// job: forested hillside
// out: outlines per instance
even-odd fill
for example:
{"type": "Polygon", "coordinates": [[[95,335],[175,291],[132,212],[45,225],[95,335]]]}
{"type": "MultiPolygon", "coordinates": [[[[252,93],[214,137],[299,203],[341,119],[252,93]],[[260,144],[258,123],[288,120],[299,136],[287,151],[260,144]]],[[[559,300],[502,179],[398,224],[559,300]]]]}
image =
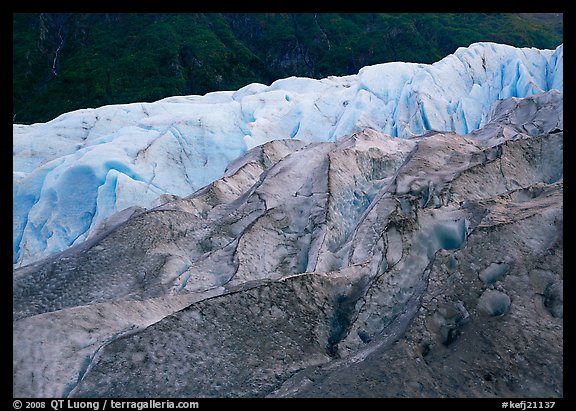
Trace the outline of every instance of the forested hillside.
{"type": "Polygon", "coordinates": [[[563,42],[563,14],[445,13],[440,14],[324,13],[239,13],[235,14],[215,13],[200,14],[186,13],[14,13],[13,18],[13,122],[24,124],[47,121],[62,113],[81,108],[96,107],[108,104],[150,101],[173,95],[203,94],[218,90],[233,90],[254,82],[268,84],[277,79],[294,75],[318,78],[355,74],[363,66],[392,61],[432,63],[453,52],[459,47],[480,41],[491,41],[521,47],[554,48],[563,42]]]}

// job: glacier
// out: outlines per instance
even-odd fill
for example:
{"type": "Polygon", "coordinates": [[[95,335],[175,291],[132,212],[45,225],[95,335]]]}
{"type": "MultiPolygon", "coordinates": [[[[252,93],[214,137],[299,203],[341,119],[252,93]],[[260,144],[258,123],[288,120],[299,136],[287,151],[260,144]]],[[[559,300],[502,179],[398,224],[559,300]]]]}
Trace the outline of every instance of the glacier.
{"type": "Polygon", "coordinates": [[[334,141],[367,128],[405,139],[432,130],[466,134],[484,126],[494,102],[512,97],[525,97],[552,90],[563,91],[563,44],[552,51],[481,42],[459,50],[432,65],[398,62],[363,67],[356,75],[316,79],[293,77],[278,80],[269,85],[253,83],[235,91],[219,91],[200,96],[174,96],[154,102],[112,105],[66,113],[48,122],[29,125],[13,124],[13,262],[17,267],[29,264],[78,244],[106,230],[111,218],[121,220],[143,208],[156,207],[167,199],[186,196],[222,177],[233,161],[253,148],[273,140],[288,139],[316,142],[334,141]]]}
{"type": "Polygon", "coordinates": [[[292,139],[274,140],[254,148],[230,163],[223,177],[184,198],[175,198],[149,210],[129,210],[115,215],[107,230],[53,257],[13,270],[13,397],[101,398],[202,397],[403,397],[560,398],[563,388],[563,93],[554,90],[524,98],[509,98],[495,103],[484,126],[466,135],[433,131],[405,140],[368,128],[333,142],[308,142],[292,139]]]}

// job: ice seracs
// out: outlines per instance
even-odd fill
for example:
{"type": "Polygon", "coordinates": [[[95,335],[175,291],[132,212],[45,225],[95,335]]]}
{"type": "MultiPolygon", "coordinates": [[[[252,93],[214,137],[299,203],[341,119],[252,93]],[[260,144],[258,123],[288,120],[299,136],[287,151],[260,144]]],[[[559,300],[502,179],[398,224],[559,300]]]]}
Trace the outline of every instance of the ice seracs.
{"type": "Polygon", "coordinates": [[[389,63],[365,67],[355,75],[317,80],[293,77],[276,81],[270,85],[252,84],[239,90],[209,93],[203,96],[170,97],[153,103],[135,103],[80,110],[64,114],[45,124],[13,125],[13,264],[22,266],[82,242],[110,216],[131,206],[150,207],[162,195],[185,196],[221,177],[230,162],[253,147],[275,139],[297,139],[307,141],[333,141],[367,127],[393,136],[408,137],[430,130],[452,131],[464,134],[481,127],[493,101],[509,97],[523,97],[563,87],[563,45],[554,50],[521,49],[493,43],[478,43],[460,49],[435,64],[389,63]]]}

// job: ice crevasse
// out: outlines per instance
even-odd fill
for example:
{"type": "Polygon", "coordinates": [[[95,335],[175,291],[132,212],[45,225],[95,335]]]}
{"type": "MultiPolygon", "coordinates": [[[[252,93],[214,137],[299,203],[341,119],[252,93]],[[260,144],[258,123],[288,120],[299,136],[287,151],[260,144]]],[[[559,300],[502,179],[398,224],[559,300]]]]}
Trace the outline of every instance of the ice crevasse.
{"type": "Polygon", "coordinates": [[[510,97],[525,97],[554,89],[563,91],[563,44],[552,50],[520,48],[494,43],[474,43],[431,65],[397,62],[366,66],[354,75],[316,79],[293,77],[278,80],[269,85],[254,83],[235,91],[221,91],[200,95],[170,97],[155,102],[112,105],[66,113],[48,122],[29,125],[13,125],[13,263],[19,267],[63,250],[88,238],[104,220],[113,214],[133,206],[148,207],[158,204],[163,194],[185,196],[221,177],[231,161],[256,146],[275,139],[298,139],[308,141],[332,141],[368,127],[403,139],[431,130],[450,131],[465,134],[482,126],[494,101],[510,97]]]}

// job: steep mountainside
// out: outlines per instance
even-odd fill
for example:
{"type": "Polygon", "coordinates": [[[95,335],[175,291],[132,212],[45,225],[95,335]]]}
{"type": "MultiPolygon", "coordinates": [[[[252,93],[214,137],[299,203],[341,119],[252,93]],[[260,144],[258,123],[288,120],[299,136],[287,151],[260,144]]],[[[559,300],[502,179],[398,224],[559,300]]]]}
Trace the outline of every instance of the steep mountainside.
{"type": "Polygon", "coordinates": [[[294,139],[272,141],[252,149],[229,165],[224,177],[185,198],[176,199],[113,224],[89,240],[49,259],[15,270],[13,288],[13,392],[14,396],[127,397],[347,396],[352,397],[562,397],[563,384],[563,94],[555,90],[523,98],[508,98],[494,105],[483,127],[467,135],[434,131],[404,140],[367,128],[332,142],[307,142],[294,139]]]}
{"type": "Polygon", "coordinates": [[[276,79],[291,76],[318,78],[353,74],[366,65],[394,61],[430,63],[474,42],[487,41],[508,44],[513,46],[553,49],[563,42],[563,14],[495,13],[404,13],[394,14],[372,13],[159,13],[14,13],[13,18],[13,121],[22,124],[47,121],[67,111],[111,104],[153,101],[167,96],[197,94],[218,90],[233,90],[254,82],[269,84],[276,79]]]}

